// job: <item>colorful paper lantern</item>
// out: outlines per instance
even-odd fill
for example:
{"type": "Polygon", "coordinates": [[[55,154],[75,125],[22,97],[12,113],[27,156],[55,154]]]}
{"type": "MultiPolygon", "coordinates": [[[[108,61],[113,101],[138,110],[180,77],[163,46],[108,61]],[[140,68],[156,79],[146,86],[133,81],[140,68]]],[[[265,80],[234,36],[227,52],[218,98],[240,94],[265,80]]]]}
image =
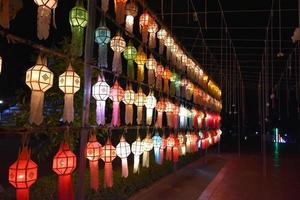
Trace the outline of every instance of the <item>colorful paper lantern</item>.
{"type": "Polygon", "coordinates": [[[134,103],[137,107],[137,124],[140,125],[142,124],[143,112],[143,107],[145,104],[146,100],[146,96],[143,92],[142,88],[139,88],[138,92],[135,94],[135,98],[134,103]]]}
{"type": "MultiPolygon", "coordinates": [[[[45,39],[47,39],[49,35],[49,32],[51,20],[51,11],[57,7],[57,0],[46,0],[48,1],[40,0],[34,0],[38,7],[37,22],[37,33],[38,37],[40,40],[45,39]]],[[[53,20],[55,20],[54,18],[53,20]]]]}
{"type": "Polygon", "coordinates": [[[186,128],[187,126],[187,109],[181,105],[179,108],[179,120],[180,128],[186,128]]]}
{"type": "Polygon", "coordinates": [[[172,37],[170,36],[166,36],[165,40],[164,41],[164,45],[166,46],[167,50],[167,60],[170,60],[171,52],[171,48],[174,44],[174,41],[172,37]]]}
{"type": "Polygon", "coordinates": [[[133,62],[135,59],[137,55],[137,51],[135,47],[133,45],[131,41],[129,41],[129,42],[123,53],[124,58],[127,60],[127,75],[129,79],[134,80],[135,80],[134,77],[134,62],[133,62]]]}
{"type": "Polygon", "coordinates": [[[155,86],[157,90],[162,90],[162,76],[164,71],[164,67],[160,64],[158,64],[155,70],[156,81],[156,85],[155,86]]]}
{"type": "Polygon", "coordinates": [[[163,91],[168,94],[169,92],[169,81],[172,75],[172,72],[168,69],[170,68],[166,67],[165,68],[163,72],[162,77],[164,80],[164,89],[163,91]]]}
{"type": "Polygon", "coordinates": [[[19,154],[17,161],[12,164],[9,168],[8,177],[10,185],[11,183],[16,189],[16,199],[19,200],[29,200],[29,189],[31,185],[35,183],[37,179],[38,167],[36,163],[31,160],[30,155],[30,151],[27,146],[23,147],[22,147],[21,151],[19,154]]]}
{"type": "Polygon", "coordinates": [[[128,168],[127,157],[130,155],[131,151],[130,146],[126,141],[123,135],[122,135],[119,143],[116,147],[116,152],[117,156],[121,158],[122,166],[122,177],[128,177],[128,168]]]}
{"type": "Polygon", "coordinates": [[[98,66],[101,68],[106,68],[108,67],[107,60],[107,44],[110,42],[111,38],[111,34],[110,30],[106,27],[104,18],[103,17],[100,21],[100,25],[99,26],[95,31],[95,41],[98,45],[98,66]]]}
{"type": "Polygon", "coordinates": [[[157,37],[159,40],[159,54],[162,55],[164,51],[164,41],[167,36],[167,31],[163,28],[161,28],[157,33],[157,37]]]}
{"type": "Polygon", "coordinates": [[[162,143],[160,149],[160,151],[159,155],[160,153],[159,159],[160,157],[160,164],[163,164],[164,156],[164,149],[166,149],[167,145],[167,139],[166,139],[164,134],[163,133],[162,139],[162,143]]]}
{"type": "Polygon", "coordinates": [[[174,120],[173,116],[174,118],[174,116],[173,110],[174,104],[168,100],[165,100],[165,104],[166,106],[165,110],[167,117],[167,123],[168,127],[173,128],[174,128],[174,123],[173,125],[174,120]]]}
{"type": "Polygon", "coordinates": [[[56,154],[53,159],[53,163],[52,168],[54,172],[58,175],[58,199],[60,200],[64,200],[69,199],[67,200],[72,200],[74,199],[74,195],[72,179],[72,175],[71,175],[76,168],[76,158],[75,154],[71,151],[68,143],[64,142],[63,142],[60,147],[59,151],[56,154]]]}
{"type": "Polygon", "coordinates": [[[174,137],[174,145],[172,151],[173,161],[174,163],[178,162],[179,158],[179,148],[180,148],[178,136],[176,134],[174,137]]]}
{"type": "Polygon", "coordinates": [[[146,123],[147,125],[151,125],[152,123],[153,113],[153,109],[156,107],[157,101],[152,91],[151,91],[147,97],[146,98],[145,104],[146,110],[146,123]]]}
{"type": "Polygon", "coordinates": [[[186,136],[186,151],[187,153],[191,153],[192,138],[192,135],[191,137],[190,131],[187,131],[185,138],[186,136]]]}
{"type": "Polygon", "coordinates": [[[116,80],[113,86],[111,87],[110,92],[109,98],[113,101],[113,107],[112,122],[112,126],[119,126],[120,124],[120,113],[119,104],[124,98],[124,91],[122,87],[120,86],[118,81],[116,80]]]}
{"type": "Polygon", "coordinates": [[[109,7],[109,0],[101,0],[101,10],[105,13],[108,11],[109,7]]]}
{"type": "Polygon", "coordinates": [[[144,150],[143,155],[143,159],[142,166],[148,168],[149,168],[149,160],[150,152],[153,148],[153,141],[150,135],[148,133],[146,137],[142,142],[142,143],[144,150]]]}
{"type": "Polygon", "coordinates": [[[145,43],[146,45],[148,38],[148,26],[150,25],[150,21],[152,20],[151,16],[146,12],[148,11],[144,11],[144,13],[140,16],[139,21],[139,26],[140,32],[142,35],[142,39],[143,43],[145,43]]]}
{"type": "Polygon", "coordinates": [[[97,83],[93,85],[92,90],[92,95],[96,101],[96,121],[98,125],[105,125],[105,112],[106,100],[109,96],[110,92],[110,86],[106,83],[105,78],[103,75],[100,75],[99,74],[97,83]]]}
{"type": "Polygon", "coordinates": [[[0,75],[2,71],[2,69],[3,61],[1,55],[0,57],[0,75]]]}
{"type": "Polygon", "coordinates": [[[157,112],[156,127],[158,128],[162,128],[162,122],[163,112],[165,111],[166,107],[166,105],[163,99],[161,99],[157,102],[156,107],[157,112]]]}
{"type": "Polygon", "coordinates": [[[174,129],[178,129],[179,125],[179,105],[173,104],[173,125],[174,129]]]}
{"type": "Polygon", "coordinates": [[[181,81],[180,77],[177,76],[177,79],[175,81],[175,95],[179,97],[181,96],[181,81]]]}
{"type": "Polygon", "coordinates": [[[181,132],[178,136],[179,146],[179,155],[181,155],[181,156],[186,154],[186,148],[185,141],[185,137],[181,132]]]}
{"type": "Polygon", "coordinates": [[[124,93],[124,97],[123,101],[125,104],[125,123],[126,125],[133,124],[133,106],[135,98],[135,93],[132,89],[132,87],[130,83],[124,93]]]}
{"type": "Polygon", "coordinates": [[[114,2],[115,6],[115,10],[116,20],[118,24],[123,24],[124,22],[125,12],[125,8],[127,0],[115,0],[114,2]]]}
{"type": "Polygon", "coordinates": [[[157,132],[152,138],[153,143],[154,151],[155,162],[158,164],[160,164],[160,150],[162,143],[162,139],[157,132]]]}
{"type": "Polygon", "coordinates": [[[170,48],[171,56],[171,63],[175,65],[176,63],[176,55],[179,48],[177,44],[174,43],[170,48]]]}
{"type": "Polygon", "coordinates": [[[87,25],[88,21],[88,13],[86,9],[83,6],[81,1],[79,1],[74,8],[72,8],[69,14],[69,20],[71,27],[72,34],[72,38],[71,47],[72,47],[71,52],[73,56],[77,56],[79,57],[82,55],[83,51],[83,45],[84,29],[87,25]]]}
{"type": "Polygon", "coordinates": [[[148,70],[148,85],[153,86],[155,83],[155,71],[157,67],[157,63],[152,54],[151,54],[149,58],[147,59],[146,63],[146,67],[148,70]]]}
{"type": "Polygon", "coordinates": [[[103,153],[101,154],[101,158],[104,162],[105,163],[104,170],[104,187],[107,188],[111,188],[113,185],[113,175],[112,162],[116,157],[116,150],[114,146],[112,144],[110,138],[108,138],[106,143],[103,147],[103,153]]]}
{"type": "Polygon", "coordinates": [[[70,123],[74,121],[74,105],[73,107],[74,102],[73,97],[74,99],[74,95],[80,88],[80,78],[74,71],[71,65],[70,63],[66,71],[67,72],[65,72],[59,76],[59,87],[65,94],[64,98],[64,102],[63,121],[69,123],[70,123]]]}
{"type": "Polygon", "coordinates": [[[132,152],[134,155],[134,160],[133,173],[139,173],[139,167],[140,159],[140,155],[143,154],[144,150],[143,143],[141,141],[139,136],[138,136],[135,142],[132,143],[131,148],[132,152]]]}
{"type": "Polygon", "coordinates": [[[178,78],[177,74],[173,71],[172,73],[171,71],[172,76],[171,74],[170,81],[170,95],[174,96],[176,93],[176,84],[175,83],[178,78]]]}
{"type": "Polygon", "coordinates": [[[100,143],[98,142],[95,134],[91,134],[93,135],[90,135],[89,141],[88,141],[86,149],[86,157],[89,161],[90,171],[90,186],[93,190],[97,191],[99,188],[99,168],[98,163],[102,153],[102,147],[100,143]]]}
{"type": "Polygon", "coordinates": [[[186,87],[186,99],[190,101],[193,95],[194,91],[194,84],[191,82],[190,81],[186,87]]]}
{"type": "Polygon", "coordinates": [[[125,50],[126,46],[126,44],[125,40],[121,37],[119,33],[117,33],[117,35],[111,39],[110,46],[111,48],[114,52],[114,54],[112,66],[112,71],[116,73],[117,74],[121,74],[122,72],[122,66],[121,53],[125,50]]]}
{"type": "Polygon", "coordinates": [[[141,45],[138,50],[137,57],[136,55],[135,61],[138,66],[137,71],[137,81],[143,82],[142,81],[144,80],[144,66],[147,60],[147,54],[144,53],[143,48],[141,45]]]}
{"type": "Polygon", "coordinates": [[[148,27],[148,31],[150,35],[149,36],[149,48],[152,49],[156,48],[156,34],[158,30],[158,26],[156,22],[153,20],[151,20],[148,27]]]}
{"type": "Polygon", "coordinates": [[[182,70],[183,66],[182,65],[182,59],[181,59],[183,55],[183,51],[179,48],[176,53],[175,55],[176,57],[176,62],[175,66],[178,70],[182,70]]]}
{"type": "Polygon", "coordinates": [[[168,138],[167,139],[167,145],[166,156],[166,160],[172,161],[172,151],[173,147],[175,144],[175,140],[173,134],[170,134],[168,138]]]}
{"type": "Polygon", "coordinates": [[[35,123],[33,124],[39,125],[42,123],[43,119],[44,94],[48,89],[52,87],[53,83],[53,74],[47,67],[47,59],[43,58],[43,59],[39,56],[35,65],[27,70],[26,75],[26,81],[25,81],[28,86],[32,91],[31,95],[30,112],[29,120],[30,124],[35,123]]]}
{"type": "Polygon", "coordinates": [[[137,16],[138,12],[138,7],[134,1],[135,0],[131,0],[129,1],[131,2],[127,3],[126,8],[126,19],[125,28],[128,32],[133,33],[134,18],[137,16]]]}

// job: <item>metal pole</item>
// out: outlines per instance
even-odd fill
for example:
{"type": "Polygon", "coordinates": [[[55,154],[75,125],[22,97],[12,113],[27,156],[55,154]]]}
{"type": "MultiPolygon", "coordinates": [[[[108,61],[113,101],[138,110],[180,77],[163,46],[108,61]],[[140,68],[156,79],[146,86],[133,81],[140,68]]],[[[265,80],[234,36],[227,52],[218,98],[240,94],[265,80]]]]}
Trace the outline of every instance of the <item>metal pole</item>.
{"type": "Polygon", "coordinates": [[[89,63],[91,63],[91,59],[93,56],[93,44],[94,46],[93,38],[95,25],[96,9],[96,4],[95,0],[88,0],[87,5],[88,16],[89,18],[85,38],[85,43],[84,66],[84,98],[83,102],[82,121],[82,126],[80,134],[80,148],[79,165],[77,183],[77,191],[76,200],[84,200],[84,184],[86,165],[85,150],[89,129],[90,102],[91,90],[91,84],[92,68],[89,63]]]}

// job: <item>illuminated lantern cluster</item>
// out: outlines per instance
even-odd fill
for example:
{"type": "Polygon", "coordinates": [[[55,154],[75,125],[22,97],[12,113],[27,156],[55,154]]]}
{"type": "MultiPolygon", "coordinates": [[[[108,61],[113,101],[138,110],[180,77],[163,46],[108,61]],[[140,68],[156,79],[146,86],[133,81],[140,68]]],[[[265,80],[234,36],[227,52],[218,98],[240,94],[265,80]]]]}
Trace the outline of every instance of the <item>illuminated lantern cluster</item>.
{"type": "Polygon", "coordinates": [[[121,53],[125,50],[126,46],[126,44],[125,40],[121,37],[119,33],[114,37],[113,37],[110,43],[110,46],[111,48],[114,52],[114,54],[112,66],[112,71],[116,73],[117,74],[121,74],[122,72],[122,66],[121,53]]]}
{"type": "Polygon", "coordinates": [[[57,0],[34,0],[38,7],[37,22],[37,34],[39,39],[41,40],[43,39],[47,39],[49,35],[49,32],[51,20],[51,11],[57,7],[57,0]]]}
{"type": "Polygon", "coordinates": [[[160,164],[160,149],[162,145],[162,139],[157,132],[152,138],[154,151],[155,162],[158,164],[160,164]]]}
{"type": "Polygon", "coordinates": [[[52,168],[54,172],[58,175],[58,199],[61,200],[69,199],[72,200],[74,199],[74,193],[72,181],[72,177],[71,175],[76,168],[76,158],[75,154],[71,151],[68,143],[64,142],[63,142],[60,147],[59,151],[56,154],[53,159],[53,163],[52,168]]]}
{"type": "Polygon", "coordinates": [[[74,71],[71,65],[70,63],[66,71],[67,72],[65,72],[59,76],[59,88],[65,93],[64,100],[64,106],[63,117],[63,121],[66,122],[70,123],[74,121],[74,110],[73,101],[74,95],[80,88],[80,78],[74,71]]]}
{"type": "Polygon", "coordinates": [[[12,164],[9,168],[9,173],[8,175],[9,183],[13,185],[16,189],[16,199],[19,200],[29,200],[29,190],[30,186],[36,182],[37,178],[38,168],[37,164],[30,159],[30,152],[28,148],[29,147],[23,147],[18,157],[18,160],[12,164]]]}
{"type": "Polygon", "coordinates": [[[127,157],[130,155],[131,151],[130,146],[126,141],[123,135],[122,136],[119,143],[116,147],[116,152],[117,156],[121,158],[122,166],[122,177],[128,177],[128,168],[127,157]]]}
{"type": "Polygon", "coordinates": [[[125,124],[130,125],[128,124],[133,124],[133,106],[135,99],[135,93],[132,89],[132,87],[130,83],[127,89],[126,89],[124,93],[124,97],[123,101],[125,104],[125,124]]]}
{"type": "Polygon", "coordinates": [[[105,163],[104,170],[104,186],[105,188],[109,188],[113,186],[113,175],[112,162],[116,157],[116,151],[115,147],[111,144],[111,142],[110,138],[108,138],[106,143],[103,147],[103,153],[101,154],[101,158],[104,162],[105,163]]]}
{"type": "Polygon", "coordinates": [[[140,125],[142,124],[143,112],[143,106],[145,105],[146,101],[146,95],[144,94],[142,89],[140,87],[138,91],[135,95],[135,98],[134,103],[137,107],[137,124],[140,125]]]}
{"type": "Polygon", "coordinates": [[[97,83],[92,87],[92,95],[96,101],[96,121],[98,125],[105,125],[105,113],[106,99],[109,97],[110,93],[110,87],[105,81],[105,79],[103,75],[100,75],[99,74],[97,83]]]}
{"type": "Polygon", "coordinates": [[[153,93],[154,92],[150,92],[148,96],[147,95],[145,104],[146,110],[146,123],[147,125],[151,125],[152,123],[153,113],[153,109],[156,107],[157,101],[153,93]]]}
{"type": "Polygon", "coordinates": [[[43,112],[44,98],[44,94],[48,89],[52,87],[53,83],[53,74],[47,67],[47,61],[46,59],[39,56],[35,65],[27,70],[26,75],[26,83],[28,86],[32,91],[31,95],[30,112],[29,121],[31,124],[33,123],[37,125],[41,124],[43,120],[43,112]]]}
{"type": "Polygon", "coordinates": [[[138,65],[137,72],[137,81],[138,81],[142,82],[144,79],[144,66],[147,60],[147,54],[144,53],[143,48],[141,45],[138,50],[137,55],[135,59],[136,64],[138,65]]]}
{"type": "Polygon", "coordinates": [[[143,149],[144,150],[143,155],[143,159],[142,166],[148,168],[149,166],[149,159],[150,153],[149,153],[153,148],[153,141],[149,134],[147,134],[146,138],[142,141],[143,149]]]}
{"type": "Polygon", "coordinates": [[[134,160],[133,173],[139,173],[139,167],[140,159],[140,155],[142,155],[144,151],[144,147],[142,142],[141,141],[140,137],[138,136],[135,142],[132,143],[131,148],[132,152],[134,155],[134,160]]]}
{"type": "Polygon", "coordinates": [[[124,91],[122,87],[120,86],[118,81],[116,81],[112,87],[111,86],[109,98],[113,101],[113,107],[112,122],[112,126],[119,126],[120,124],[120,109],[119,104],[124,98],[124,91]]]}
{"type": "Polygon", "coordinates": [[[110,30],[106,27],[105,22],[106,21],[102,18],[100,21],[100,25],[99,26],[95,31],[95,41],[98,45],[99,46],[98,51],[98,66],[101,68],[106,68],[108,67],[107,60],[107,46],[111,39],[111,34],[110,30]]]}
{"type": "Polygon", "coordinates": [[[138,12],[138,8],[135,2],[133,1],[135,0],[131,0],[127,3],[125,11],[126,11],[126,13],[125,28],[128,32],[133,33],[134,18],[137,16],[138,12]]]}
{"type": "Polygon", "coordinates": [[[134,77],[134,62],[133,62],[135,59],[137,55],[137,51],[135,47],[133,45],[131,41],[129,41],[129,42],[123,53],[124,58],[127,60],[127,75],[129,79],[134,80],[135,80],[134,77]]]}
{"type": "Polygon", "coordinates": [[[102,147],[100,143],[98,142],[95,134],[92,134],[89,139],[86,149],[86,157],[89,161],[90,171],[90,185],[92,189],[97,190],[98,190],[99,186],[99,169],[98,162],[101,157],[102,151],[102,147]]]}
{"type": "Polygon", "coordinates": [[[72,55],[77,56],[81,56],[83,52],[83,43],[84,29],[87,25],[88,21],[88,14],[87,10],[83,7],[82,3],[77,3],[77,5],[73,8],[71,10],[69,14],[69,21],[71,26],[72,36],[72,40],[71,44],[72,48],[72,55]]]}

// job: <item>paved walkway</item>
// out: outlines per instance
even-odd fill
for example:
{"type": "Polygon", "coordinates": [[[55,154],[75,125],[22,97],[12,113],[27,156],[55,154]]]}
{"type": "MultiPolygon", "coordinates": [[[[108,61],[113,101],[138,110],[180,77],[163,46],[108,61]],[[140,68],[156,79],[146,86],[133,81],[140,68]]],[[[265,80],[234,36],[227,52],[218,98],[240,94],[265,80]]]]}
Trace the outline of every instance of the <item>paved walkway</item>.
{"type": "Polygon", "coordinates": [[[197,161],[161,179],[149,187],[142,190],[135,195],[128,199],[131,200],[180,200],[194,200],[198,198],[201,194],[201,193],[213,179],[225,163],[225,160],[217,156],[207,156],[207,161],[205,164],[205,160],[203,157],[197,161]]]}

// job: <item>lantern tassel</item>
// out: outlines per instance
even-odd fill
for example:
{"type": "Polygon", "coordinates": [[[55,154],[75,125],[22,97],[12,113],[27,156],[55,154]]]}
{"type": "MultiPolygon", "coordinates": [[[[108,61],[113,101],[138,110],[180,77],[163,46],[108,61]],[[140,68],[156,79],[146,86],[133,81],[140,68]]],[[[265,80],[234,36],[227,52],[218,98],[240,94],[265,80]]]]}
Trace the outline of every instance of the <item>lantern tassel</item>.
{"type": "Polygon", "coordinates": [[[168,85],[169,80],[168,79],[164,79],[164,90],[163,91],[168,94],[169,92],[169,83],[168,85]]]}
{"type": "Polygon", "coordinates": [[[142,166],[148,168],[149,168],[149,152],[148,151],[144,151],[143,154],[143,159],[142,166]]]}
{"type": "Polygon", "coordinates": [[[152,108],[150,109],[147,108],[146,113],[146,121],[147,125],[151,125],[152,123],[153,109],[152,108]]]}
{"type": "Polygon", "coordinates": [[[142,82],[144,79],[144,65],[138,65],[137,80],[137,81],[142,82]]]}
{"type": "Polygon", "coordinates": [[[29,200],[29,189],[27,188],[25,189],[16,189],[16,200],[29,200]]]}
{"type": "Polygon", "coordinates": [[[104,177],[104,187],[107,188],[111,188],[113,185],[113,178],[112,163],[110,162],[105,162],[104,177]]]}
{"type": "Polygon", "coordinates": [[[40,91],[32,91],[31,98],[30,115],[29,120],[30,124],[35,123],[33,124],[39,125],[42,123],[43,119],[43,112],[44,96],[44,92],[40,91]]]}
{"type": "Polygon", "coordinates": [[[156,79],[156,88],[157,90],[161,90],[162,88],[162,77],[161,76],[157,76],[156,79]]]}
{"type": "Polygon", "coordinates": [[[51,20],[51,9],[45,6],[39,6],[38,8],[37,31],[38,38],[41,40],[43,39],[47,39],[49,35],[49,32],[51,20]]]}
{"type": "Polygon", "coordinates": [[[171,56],[171,52],[170,48],[167,48],[167,53],[166,51],[167,56],[167,60],[170,61],[171,56]]]}
{"type": "Polygon", "coordinates": [[[114,54],[112,66],[112,71],[116,73],[117,74],[121,74],[122,72],[122,65],[121,54],[118,52],[114,52],[114,54]]]}
{"type": "Polygon", "coordinates": [[[116,20],[118,24],[123,24],[124,22],[125,11],[126,3],[122,2],[124,1],[120,2],[115,1],[115,8],[116,20]]]}
{"type": "Polygon", "coordinates": [[[131,104],[126,104],[125,109],[126,109],[125,114],[125,121],[126,125],[130,125],[133,124],[133,108],[131,104]]]}
{"type": "Polygon", "coordinates": [[[106,101],[97,101],[96,104],[96,121],[99,126],[101,125],[105,125],[105,111],[106,101]]]}
{"type": "Polygon", "coordinates": [[[178,162],[179,158],[178,146],[174,146],[173,149],[173,162],[178,162]]]}
{"type": "Polygon", "coordinates": [[[71,43],[72,51],[71,49],[72,55],[80,57],[81,55],[82,57],[83,47],[83,39],[84,29],[79,27],[72,27],[72,39],[71,43]]]}
{"type": "Polygon", "coordinates": [[[157,128],[162,128],[162,115],[163,113],[162,112],[158,112],[157,117],[156,124],[157,128]]]}
{"type": "Polygon", "coordinates": [[[142,39],[143,43],[145,43],[146,44],[148,40],[148,29],[147,31],[148,27],[142,27],[142,31],[141,29],[142,35],[142,39]]]}
{"type": "Polygon", "coordinates": [[[154,152],[155,162],[158,164],[160,164],[160,148],[154,148],[154,152]]]}
{"type": "Polygon", "coordinates": [[[104,11],[105,14],[108,10],[109,6],[109,0],[102,0],[101,3],[101,7],[102,11],[104,11]]]}
{"type": "Polygon", "coordinates": [[[98,54],[98,66],[101,68],[106,68],[108,67],[107,60],[107,45],[99,45],[98,54]]]}
{"type": "Polygon", "coordinates": [[[166,152],[166,160],[167,160],[171,161],[172,159],[172,147],[169,147],[168,145],[166,152]]]}
{"type": "Polygon", "coordinates": [[[133,16],[129,15],[126,16],[126,21],[125,28],[128,32],[133,33],[134,18],[133,16]]]}
{"type": "Polygon", "coordinates": [[[159,150],[159,159],[160,161],[159,162],[161,166],[163,164],[164,156],[164,150],[165,149],[161,148],[159,150]]]}
{"type": "Polygon", "coordinates": [[[127,178],[128,176],[128,165],[127,158],[123,158],[121,159],[122,165],[122,177],[127,178]]]}
{"type": "Polygon", "coordinates": [[[141,106],[137,107],[137,124],[140,125],[142,124],[143,112],[143,107],[139,107],[141,106]]]}
{"type": "Polygon", "coordinates": [[[134,164],[133,173],[139,173],[139,168],[140,156],[135,155],[134,158],[134,164]]]}
{"type": "Polygon", "coordinates": [[[187,145],[183,144],[180,146],[181,150],[181,155],[186,155],[186,146],[187,145]]]}
{"type": "Polygon", "coordinates": [[[128,60],[127,67],[127,76],[130,78],[128,79],[135,80],[134,77],[134,64],[133,60],[128,60]]]}
{"type": "Polygon", "coordinates": [[[159,54],[162,55],[163,55],[164,51],[164,46],[165,48],[164,44],[164,40],[162,39],[160,40],[159,41],[159,54]]]}
{"type": "Polygon", "coordinates": [[[168,112],[166,113],[167,115],[167,123],[169,127],[173,128],[174,127],[173,122],[174,121],[173,114],[172,112],[168,112]]]}
{"type": "Polygon", "coordinates": [[[119,126],[120,124],[120,115],[119,102],[113,102],[113,107],[112,122],[112,126],[119,126]]]}
{"type": "Polygon", "coordinates": [[[72,182],[72,178],[70,174],[68,175],[63,175],[59,176],[58,184],[58,200],[74,200],[74,194],[72,182]]]}
{"type": "Polygon", "coordinates": [[[149,40],[149,48],[151,49],[155,49],[156,47],[156,34],[154,33],[150,33],[149,40]]]}
{"type": "Polygon", "coordinates": [[[66,122],[70,123],[74,121],[74,114],[73,99],[74,95],[72,94],[65,94],[64,99],[64,108],[63,121],[66,122]]]}
{"type": "Polygon", "coordinates": [[[3,28],[8,29],[9,29],[10,16],[9,3],[11,1],[7,0],[3,0],[1,1],[0,18],[0,24],[3,28]]]}
{"type": "Polygon", "coordinates": [[[152,86],[155,84],[155,79],[154,76],[155,78],[155,74],[154,70],[148,70],[148,83],[151,87],[152,86]]]}
{"type": "Polygon", "coordinates": [[[90,185],[93,190],[97,191],[99,188],[99,172],[98,161],[89,161],[90,171],[90,185]]]}

